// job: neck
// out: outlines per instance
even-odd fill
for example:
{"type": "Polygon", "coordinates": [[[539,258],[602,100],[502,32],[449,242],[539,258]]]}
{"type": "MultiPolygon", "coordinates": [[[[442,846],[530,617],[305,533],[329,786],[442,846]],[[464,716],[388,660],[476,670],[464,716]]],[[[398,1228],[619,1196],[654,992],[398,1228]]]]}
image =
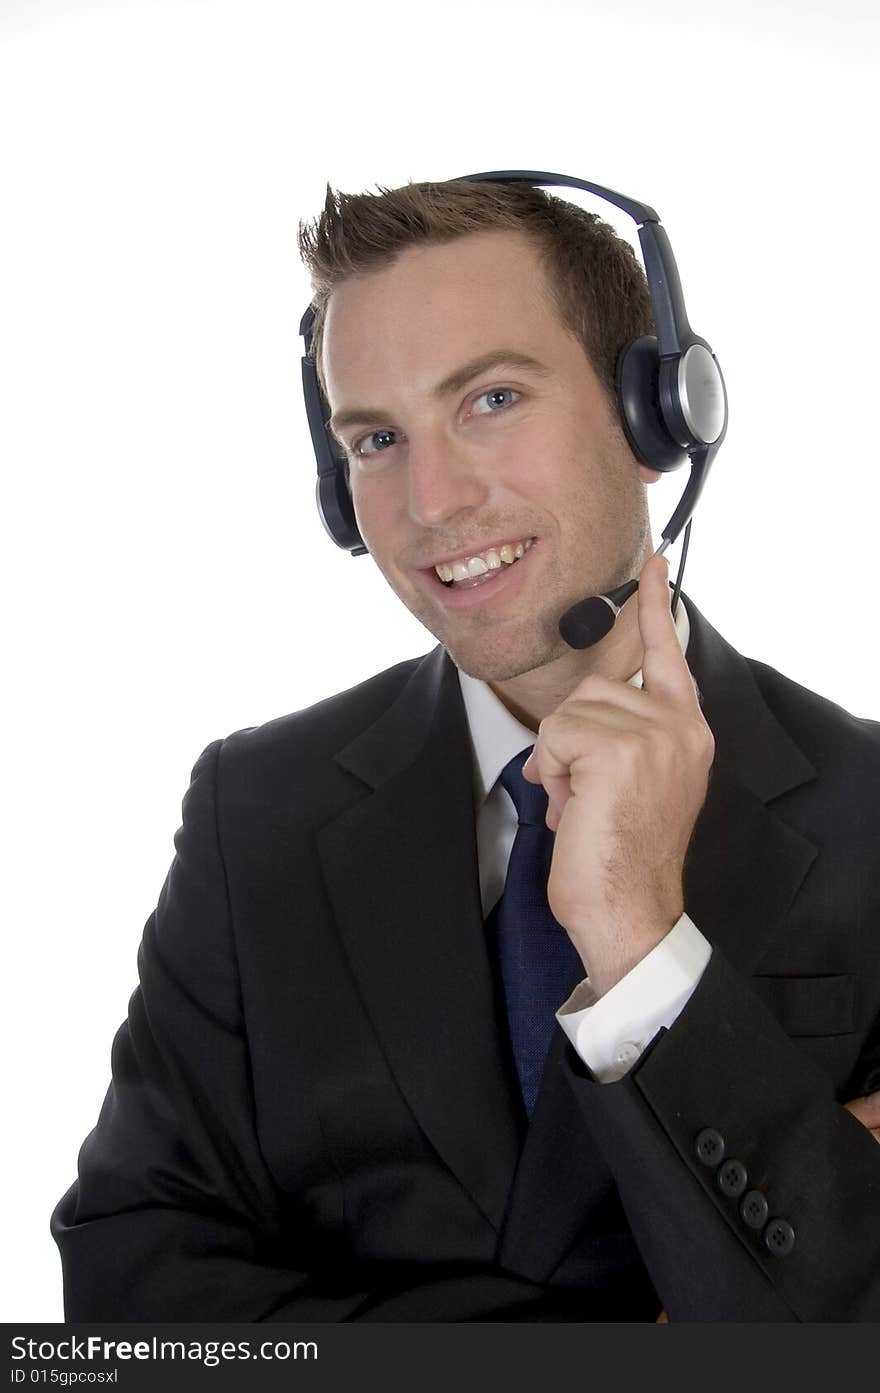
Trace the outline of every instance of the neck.
{"type": "Polygon", "coordinates": [[[495,693],[513,715],[522,723],[533,730],[569,696],[586,676],[596,673],[625,683],[642,667],[643,649],[638,623],[638,594],[625,604],[610,631],[600,642],[585,650],[568,649],[557,658],[540,667],[505,681],[490,684],[495,693]]]}

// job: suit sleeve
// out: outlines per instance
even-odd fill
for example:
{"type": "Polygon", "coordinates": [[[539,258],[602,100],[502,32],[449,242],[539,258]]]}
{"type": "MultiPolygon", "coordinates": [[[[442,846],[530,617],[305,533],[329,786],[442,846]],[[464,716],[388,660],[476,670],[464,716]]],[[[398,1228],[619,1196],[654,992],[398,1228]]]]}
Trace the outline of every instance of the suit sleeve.
{"type": "MultiPolygon", "coordinates": [[[[655,1286],[672,1321],[875,1321],[880,1319],[880,1145],[836,1100],[831,1081],[791,1040],[745,979],[716,948],[695,992],[671,1028],[659,1034],[628,1075],[614,1083],[598,1083],[570,1046],[564,1068],[614,1173],[632,1229],[655,1286]]],[[[878,1086],[864,1057],[855,1091],[878,1086]]]]}
{"type": "Polygon", "coordinates": [[[112,1079],[97,1125],[80,1150],[77,1181],[58,1204],[50,1224],[63,1261],[66,1320],[262,1319],[310,1285],[305,1272],[291,1271],[277,1254],[278,1201],[258,1145],[223,864],[216,834],[215,793],[220,740],[201,754],[183,802],[183,821],[175,836],[175,856],[155,909],[146,924],[138,956],[139,984],[112,1048],[112,1079]]]}

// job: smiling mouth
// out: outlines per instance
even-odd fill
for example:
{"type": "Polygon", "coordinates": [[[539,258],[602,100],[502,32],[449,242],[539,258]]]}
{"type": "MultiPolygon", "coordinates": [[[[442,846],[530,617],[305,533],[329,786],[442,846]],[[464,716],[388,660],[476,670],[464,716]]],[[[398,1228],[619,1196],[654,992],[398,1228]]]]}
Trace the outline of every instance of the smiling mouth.
{"type": "Polygon", "coordinates": [[[490,583],[506,570],[517,563],[532,546],[534,538],[528,537],[513,543],[507,543],[498,548],[493,547],[449,564],[441,563],[432,568],[440,582],[446,589],[472,589],[483,584],[490,583]]]}

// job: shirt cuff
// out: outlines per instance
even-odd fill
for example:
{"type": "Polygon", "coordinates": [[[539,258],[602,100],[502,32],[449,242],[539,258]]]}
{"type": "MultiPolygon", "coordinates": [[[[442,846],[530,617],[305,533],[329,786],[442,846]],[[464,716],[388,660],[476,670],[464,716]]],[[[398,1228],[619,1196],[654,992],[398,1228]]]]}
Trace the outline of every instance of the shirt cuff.
{"type": "Polygon", "coordinates": [[[598,999],[587,977],[576,988],[555,1016],[577,1053],[599,1082],[613,1082],[625,1076],[660,1029],[670,1028],[692,995],[711,956],[711,946],[686,913],[682,915],[667,935],[606,994],[598,999]]]}

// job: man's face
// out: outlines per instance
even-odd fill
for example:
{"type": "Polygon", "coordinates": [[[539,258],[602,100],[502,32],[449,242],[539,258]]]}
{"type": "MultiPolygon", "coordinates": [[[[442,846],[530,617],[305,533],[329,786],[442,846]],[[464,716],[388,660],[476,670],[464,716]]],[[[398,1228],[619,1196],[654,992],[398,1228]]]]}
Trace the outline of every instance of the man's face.
{"type": "Polygon", "coordinates": [[[354,509],[365,544],[393,590],[466,672],[488,681],[503,681],[570,654],[556,627],[568,605],[635,576],[650,544],[643,482],[657,477],[637,465],[581,344],[562,323],[550,297],[537,251],[521,232],[476,232],[446,244],[409,249],[386,270],[350,277],[331,294],[325,324],[322,359],[335,430],[349,451],[354,509]],[[497,352],[505,361],[479,368],[477,361],[497,352]]]}

